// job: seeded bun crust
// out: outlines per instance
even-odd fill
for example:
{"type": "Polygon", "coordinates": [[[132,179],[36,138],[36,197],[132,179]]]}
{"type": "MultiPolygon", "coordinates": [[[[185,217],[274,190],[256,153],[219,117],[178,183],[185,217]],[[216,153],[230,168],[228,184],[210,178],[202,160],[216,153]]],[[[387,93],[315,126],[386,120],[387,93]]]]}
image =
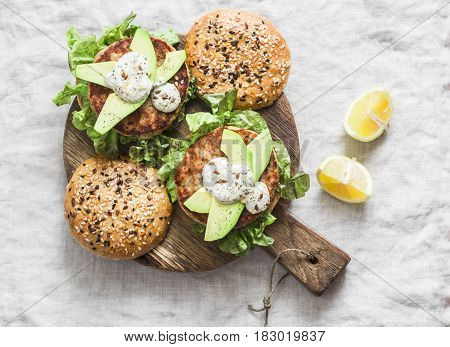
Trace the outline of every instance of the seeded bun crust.
{"type": "MultiPolygon", "coordinates": [[[[115,126],[115,129],[124,135],[135,136],[145,139],[158,135],[170,126],[182,110],[183,104],[186,101],[189,84],[189,73],[186,64],[183,64],[177,74],[168,81],[176,86],[180,94],[181,100],[181,105],[175,111],[168,113],[162,112],[153,107],[152,103],[150,98],[139,108],[115,126]]],[[[94,62],[117,61],[125,54],[131,52],[130,45],[133,38],[128,38],[117,41],[96,54],[94,62]]],[[[97,115],[100,113],[108,97],[113,92],[111,89],[92,83],[88,83],[88,96],[91,107],[97,115]]],[[[176,49],[161,39],[150,37],[157,57],[157,67],[163,63],[167,53],[176,49]]]]}
{"type": "Polygon", "coordinates": [[[65,217],[69,224],[72,236],[86,249],[94,254],[112,259],[133,259],[143,255],[155,247],[163,240],[171,220],[172,208],[166,189],[157,178],[157,171],[131,162],[117,160],[113,161],[97,157],[87,160],[78,167],[66,187],[64,205],[65,217]]]}
{"type": "Polygon", "coordinates": [[[191,73],[197,80],[198,93],[201,95],[228,91],[234,88],[238,90],[235,108],[240,109],[260,109],[272,105],[282,93],[288,79],[290,68],[290,51],[284,38],[271,22],[257,14],[245,11],[230,9],[221,9],[209,13],[197,20],[187,35],[185,47],[187,55],[187,63],[191,73]]]}
{"type": "MultiPolygon", "coordinates": [[[[178,167],[175,176],[179,204],[183,211],[194,220],[199,223],[207,225],[208,214],[203,214],[192,212],[184,206],[184,202],[199,189],[202,187],[202,171],[204,166],[211,160],[218,157],[224,157],[225,155],[220,149],[221,140],[222,140],[223,127],[214,130],[197,140],[187,151],[182,161],[178,167]]],[[[278,164],[275,153],[273,151],[268,165],[261,177],[260,181],[266,184],[268,188],[270,196],[270,201],[269,210],[273,209],[279,199],[279,195],[276,190],[279,180],[278,164]]],[[[245,208],[234,228],[238,228],[246,225],[255,220],[261,214],[252,214],[245,208]]],[[[256,137],[258,133],[245,129],[240,129],[232,127],[226,127],[240,135],[246,144],[256,137]]]]}

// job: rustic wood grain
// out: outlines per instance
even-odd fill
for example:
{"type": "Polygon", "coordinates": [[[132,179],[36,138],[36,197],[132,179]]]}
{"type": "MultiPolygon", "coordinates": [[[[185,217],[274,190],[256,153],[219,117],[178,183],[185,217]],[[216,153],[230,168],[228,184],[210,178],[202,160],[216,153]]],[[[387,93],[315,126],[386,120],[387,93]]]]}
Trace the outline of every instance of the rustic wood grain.
{"type": "MultiPolygon", "coordinates": [[[[265,249],[275,257],[284,248],[300,248],[306,251],[319,251],[316,255],[318,262],[314,264],[309,263],[304,256],[292,253],[284,253],[279,261],[315,294],[320,295],[330,284],[333,280],[345,267],[350,260],[349,256],[341,250],[324,239],[288,213],[288,202],[282,200],[273,212],[278,218],[277,222],[267,229],[267,233],[275,239],[274,245],[265,249]]],[[[170,271],[188,272],[208,271],[219,267],[236,259],[236,257],[221,252],[214,243],[210,243],[203,241],[202,237],[193,233],[191,229],[192,221],[175,205],[172,224],[164,241],[152,251],[137,260],[142,264],[170,271]]],[[[293,172],[298,169],[300,160],[300,152],[298,134],[294,117],[286,96],[284,94],[270,107],[260,111],[266,120],[273,135],[283,140],[291,156],[293,172]]],[[[67,119],[64,136],[64,162],[68,180],[81,162],[95,154],[91,141],[84,132],[78,130],[72,125],[71,118],[72,111],[79,109],[75,100],[70,110],[67,119]]],[[[184,138],[189,132],[185,121],[174,125],[168,134],[175,137],[184,138]]],[[[206,106],[198,100],[193,100],[186,106],[186,113],[198,112],[207,110],[206,106]]]]}
{"type": "Polygon", "coordinates": [[[265,232],[275,240],[274,244],[265,249],[275,257],[283,250],[295,248],[304,250],[305,252],[314,254],[316,261],[309,261],[305,255],[297,252],[287,252],[282,254],[279,261],[290,273],[296,277],[310,290],[315,294],[320,296],[343,270],[350,261],[350,257],[340,249],[319,235],[287,212],[286,208],[279,206],[272,213],[279,219],[275,223],[267,228],[265,232]]]}

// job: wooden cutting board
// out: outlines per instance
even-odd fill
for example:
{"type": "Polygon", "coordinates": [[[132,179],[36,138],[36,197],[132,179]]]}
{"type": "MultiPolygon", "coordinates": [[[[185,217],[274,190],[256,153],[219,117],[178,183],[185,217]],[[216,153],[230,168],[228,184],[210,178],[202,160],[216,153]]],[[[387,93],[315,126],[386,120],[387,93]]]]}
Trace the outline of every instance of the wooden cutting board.
{"type": "MultiPolygon", "coordinates": [[[[310,262],[303,254],[295,252],[284,253],[278,261],[316,295],[321,295],[325,290],[350,261],[350,257],[344,252],[320,236],[294,217],[288,213],[288,201],[280,200],[273,213],[279,219],[266,229],[266,233],[272,237],[275,241],[273,245],[264,249],[275,257],[285,248],[299,248],[307,252],[314,252],[316,259],[310,262]]],[[[176,203],[171,226],[166,237],[162,243],[149,253],[137,260],[142,264],[169,271],[190,272],[209,271],[239,258],[220,251],[215,243],[204,242],[200,235],[194,234],[191,228],[192,220],[184,214],[176,203]]],[[[298,134],[294,117],[289,102],[283,93],[280,98],[270,107],[260,111],[266,120],[273,135],[283,140],[291,156],[293,173],[298,170],[300,161],[300,151],[298,134]]],[[[65,129],[63,147],[64,161],[68,181],[77,167],[86,159],[95,155],[92,143],[85,133],[76,129],[72,124],[71,117],[72,112],[80,108],[75,100],[68,114],[65,129]]],[[[184,138],[190,133],[185,122],[174,125],[168,135],[180,138],[184,138]]],[[[203,103],[197,100],[189,101],[185,113],[191,113],[201,111],[209,111],[203,103]]]]}

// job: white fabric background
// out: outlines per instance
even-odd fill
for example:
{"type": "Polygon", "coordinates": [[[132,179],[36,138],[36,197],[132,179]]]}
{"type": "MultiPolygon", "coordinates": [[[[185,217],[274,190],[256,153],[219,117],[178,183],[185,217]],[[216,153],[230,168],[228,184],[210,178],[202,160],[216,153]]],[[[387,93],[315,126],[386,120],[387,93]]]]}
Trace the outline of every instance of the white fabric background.
{"type": "Polygon", "coordinates": [[[272,258],[263,251],[257,250],[247,257],[209,273],[168,273],[141,266],[134,262],[114,262],[98,259],[91,263],[92,256],[78,247],[69,235],[63,216],[63,192],[66,182],[62,158],[63,131],[68,107],[55,108],[50,98],[71,78],[66,61],[66,52],[53,39],[65,47],[64,31],[72,24],[83,33],[98,33],[102,27],[120,22],[132,9],[139,14],[136,22],[150,29],[169,27],[184,33],[199,15],[214,8],[227,6],[254,10],[270,18],[286,37],[292,52],[292,71],[286,92],[296,116],[304,151],[303,166],[312,176],[312,187],[306,198],[291,205],[293,213],[438,318],[441,323],[353,259],[344,273],[322,297],[315,297],[293,278],[288,278],[274,297],[270,325],[339,326],[434,326],[450,323],[449,247],[450,159],[450,5],[444,8],[399,40],[395,41],[444,5],[446,1],[229,1],[70,1],[4,1],[12,9],[0,4],[0,250],[0,324],[14,326],[159,326],[164,325],[261,326],[264,315],[247,312],[247,303],[260,305],[267,283],[272,258]],[[314,176],[316,168],[326,156],[344,153],[355,157],[367,165],[375,180],[375,194],[368,204],[356,206],[341,203],[321,191],[314,176]],[[378,85],[391,90],[394,104],[392,125],[387,134],[370,144],[357,143],[343,133],[343,118],[349,104],[362,93],[378,85]],[[50,37],[45,36],[16,14],[22,16],[50,37]]]}

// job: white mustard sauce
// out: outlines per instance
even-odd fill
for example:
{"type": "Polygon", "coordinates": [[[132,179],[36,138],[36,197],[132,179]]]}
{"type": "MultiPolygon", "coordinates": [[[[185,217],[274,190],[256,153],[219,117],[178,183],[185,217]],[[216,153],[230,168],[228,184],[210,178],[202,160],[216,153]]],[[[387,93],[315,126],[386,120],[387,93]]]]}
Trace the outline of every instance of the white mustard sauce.
{"type": "Polygon", "coordinates": [[[148,76],[149,62],[145,56],[137,52],[129,52],[122,56],[118,61],[113,70],[106,75],[105,79],[109,87],[122,99],[128,102],[133,103],[137,102],[148,96],[153,88],[153,84],[148,76]]]}
{"type": "Polygon", "coordinates": [[[181,97],[179,92],[177,88],[174,84],[169,83],[165,83],[154,88],[151,94],[151,100],[154,107],[160,111],[165,113],[169,113],[175,111],[181,103],[181,97]]]}
{"type": "Polygon", "coordinates": [[[245,202],[246,208],[251,214],[256,214],[267,209],[270,204],[270,196],[267,185],[262,182],[257,182],[254,188],[250,194],[245,198],[243,202],[245,202]]]}
{"type": "Polygon", "coordinates": [[[270,200],[270,195],[266,184],[260,182],[254,183],[252,171],[245,164],[230,164],[227,158],[223,157],[219,157],[208,162],[204,167],[202,173],[203,183],[203,187],[221,202],[225,204],[231,204],[239,201],[245,204],[248,211],[254,215],[265,210],[269,206],[270,200]]]}

